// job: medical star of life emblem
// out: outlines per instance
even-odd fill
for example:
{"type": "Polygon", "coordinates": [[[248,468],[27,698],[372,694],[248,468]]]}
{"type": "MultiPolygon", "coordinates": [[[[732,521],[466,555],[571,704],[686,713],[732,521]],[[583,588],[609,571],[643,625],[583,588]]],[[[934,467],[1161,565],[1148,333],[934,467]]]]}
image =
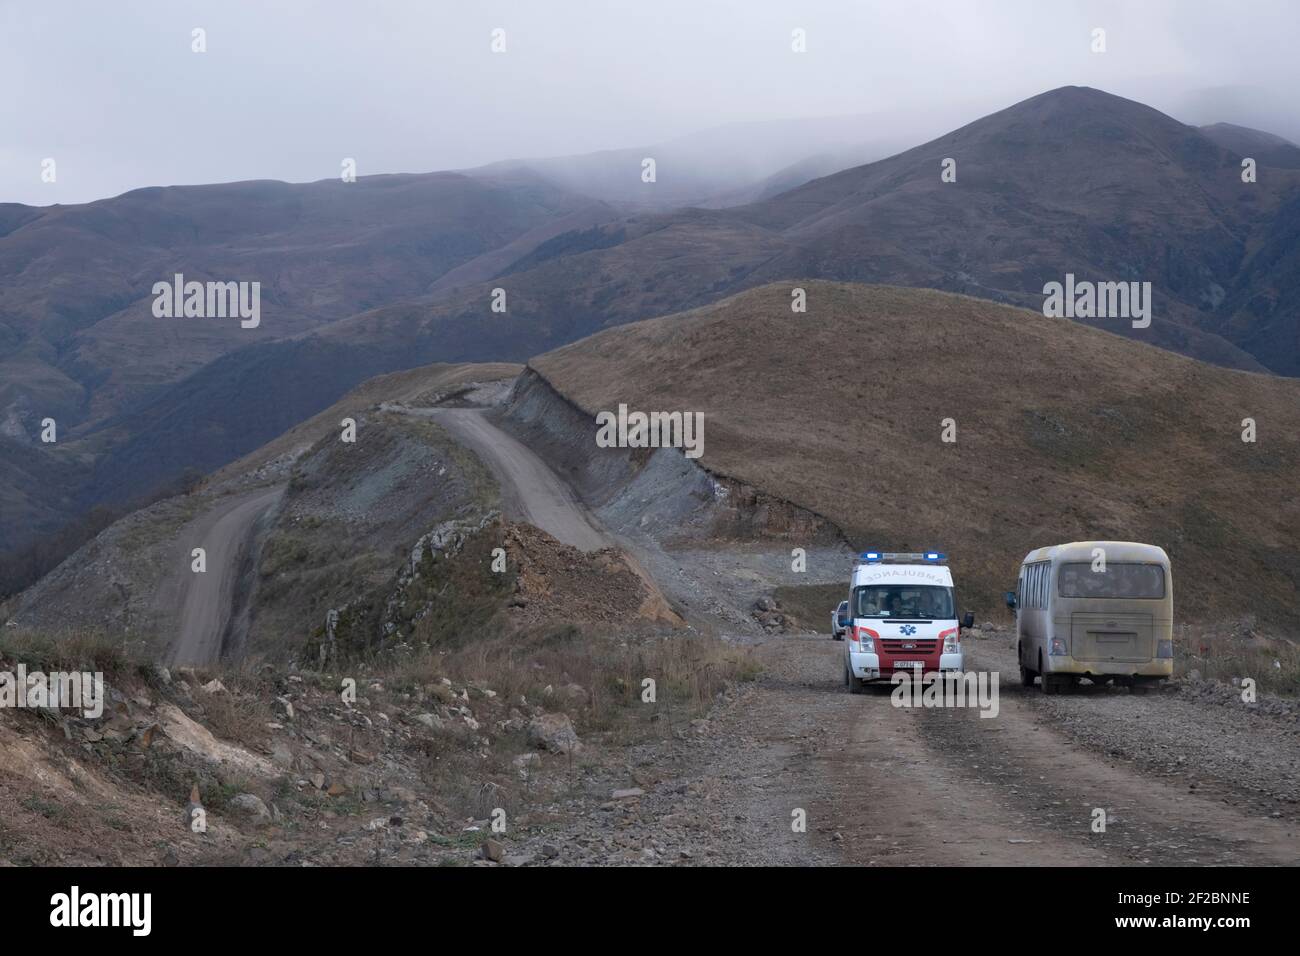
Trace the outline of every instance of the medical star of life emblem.
{"type": "Polygon", "coordinates": [[[901,633],[906,636],[910,636],[916,633],[916,627],[912,625],[903,625],[900,629],[901,633]]]}

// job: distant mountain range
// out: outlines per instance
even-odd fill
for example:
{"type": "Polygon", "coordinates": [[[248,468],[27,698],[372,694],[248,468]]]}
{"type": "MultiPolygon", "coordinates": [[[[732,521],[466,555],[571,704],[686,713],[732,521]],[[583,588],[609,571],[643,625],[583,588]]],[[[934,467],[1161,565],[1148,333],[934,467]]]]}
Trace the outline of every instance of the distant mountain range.
{"type": "MultiPolygon", "coordinates": [[[[703,305],[757,284],[816,278],[930,287],[1039,309],[1044,284],[1071,274],[1085,280],[1151,282],[1154,321],[1139,331],[1123,320],[1091,323],[1223,366],[1300,376],[1300,148],[1269,134],[1224,124],[1196,129],[1137,103],[1090,89],[1069,87],[1042,94],[887,159],[813,179],[853,154],[853,147],[767,171],[748,170],[726,189],[712,172],[691,183],[661,168],[667,201],[640,203],[609,183],[610,156],[623,168],[636,151],[580,161],[499,164],[484,170],[295,185],[266,182],[140,190],[85,206],[38,208],[0,204],[0,554],[12,552],[94,506],[146,493],[189,468],[211,470],[277,435],[373,374],[435,361],[520,360],[612,325],[703,305]],[[155,319],[150,289],[180,272],[190,281],[260,281],[263,320],[257,329],[241,329],[236,319],[155,319]],[[59,422],[58,444],[37,441],[42,418],[59,422]],[[1243,155],[1260,165],[1256,183],[1241,180],[1243,155]],[[942,162],[955,159],[956,182],[941,181],[942,162]],[[505,289],[505,313],[491,310],[496,288],[505,289]],[[679,200],[703,205],[663,211],[679,200]]],[[[871,140],[845,133],[845,144],[871,140]]]]}
{"type": "Polygon", "coordinates": [[[328,339],[366,346],[393,340],[438,342],[448,359],[520,357],[601,327],[699,305],[762,282],[821,278],[931,287],[1039,309],[1045,284],[1072,274],[1089,281],[1151,282],[1155,301],[1151,327],[1135,331],[1128,320],[1094,320],[1097,325],[1224,366],[1300,375],[1300,305],[1288,293],[1300,272],[1300,170],[1265,164],[1266,157],[1289,163],[1287,151],[1272,137],[1218,126],[1205,133],[1136,103],[1090,89],[1067,88],[1040,95],[889,159],[819,178],[760,202],[718,210],[691,208],[660,214],[644,214],[561,235],[539,245],[487,283],[458,289],[422,311],[402,305],[342,320],[320,333],[328,339]],[[486,303],[495,284],[509,290],[509,313],[484,322],[486,303]],[[1262,143],[1269,147],[1253,183],[1242,182],[1242,158],[1262,143]],[[956,182],[941,181],[943,160],[955,160],[956,182]]]}

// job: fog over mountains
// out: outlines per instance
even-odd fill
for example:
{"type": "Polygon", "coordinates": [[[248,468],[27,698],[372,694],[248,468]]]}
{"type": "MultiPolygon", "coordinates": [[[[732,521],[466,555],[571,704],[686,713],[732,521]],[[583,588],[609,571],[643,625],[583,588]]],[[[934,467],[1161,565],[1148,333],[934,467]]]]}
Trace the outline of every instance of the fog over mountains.
{"type": "Polygon", "coordinates": [[[1093,320],[1103,328],[1226,367],[1299,376],[1300,148],[1271,132],[1222,123],[1198,129],[1136,102],[1091,89],[1069,86],[1033,97],[906,150],[882,127],[843,130],[828,152],[799,157],[798,134],[765,162],[743,166],[719,138],[680,142],[656,156],[657,181],[643,182],[640,148],[549,161],[514,161],[474,170],[289,184],[271,181],[144,189],[79,207],[0,205],[0,553],[12,553],[98,505],[145,495],[190,469],[210,470],[262,444],[374,374],[434,361],[520,360],[609,326],[702,305],[762,283],[816,278],[934,288],[1039,309],[1044,285],[1069,273],[1094,281],[1151,282],[1154,321],[1143,330],[1124,320],[1093,320]],[[238,319],[154,317],[152,288],[180,273],[189,281],[260,281],[262,318],[256,329],[241,328],[238,319]],[[57,421],[58,444],[40,443],[41,422],[57,421]],[[1242,182],[1244,156],[1259,164],[1256,182],[1242,182]],[[955,182],[940,178],[945,158],[955,160],[955,182]],[[505,312],[493,311],[494,289],[505,290],[505,312]]]}

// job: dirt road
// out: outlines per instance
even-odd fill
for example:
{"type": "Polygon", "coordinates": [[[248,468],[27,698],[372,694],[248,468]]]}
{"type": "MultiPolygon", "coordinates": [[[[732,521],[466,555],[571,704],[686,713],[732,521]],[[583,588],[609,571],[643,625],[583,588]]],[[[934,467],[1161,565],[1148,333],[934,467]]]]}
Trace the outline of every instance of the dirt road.
{"type": "MultiPolygon", "coordinates": [[[[667,730],[666,740],[633,749],[625,762],[591,778],[586,799],[546,842],[563,841],[569,863],[956,865],[1294,865],[1300,862],[1300,783],[1294,720],[1223,706],[1180,692],[1136,697],[1111,688],[1050,700],[1013,682],[1000,683],[998,716],[982,719],[976,709],[895,708],[888,688],[858,696],[847,694],[840,679],[842,646],[826,636],[762,638],[755,650],[767,669],[758,682],[721,708],[707,725],[667,730]],[[611,803],[610,790],[632,786],[646,791],[639,799],[611,803]],[[1092,830],[1098,810],[1105,812],[1105,833],[1092,830]],[[793,827],[799,810],[807,817],[804,833],[793,827]]],[[[1014,661],[1003,632],[972,640],[968,652],[975,667],[1012,675],[1014,661]]]]}
{"type": "MultiPolygon", "coordinates": [[[[635,748],[592,778],[558,835],[566,847],[565,862],[848,863],[870,865],[1057,865],[1300,864],[1300,755],[1295,714],[1247,708],[1226,692],[1199,694],[1189,684],[1169,693],[1135,696],[1120,688],[1094,688],[1054,699],[1020,686],[1008,631],[971,631],[966,638],[968,669],[999,675],[997,716],[981,717],[977,708],[894,707],[889,686],[852,696],[842,687],[842,644],[823,636],[735,637],[754,646],[764,675],[705,723],[683,728],[664,721],[665,740],[635,748]],[[634,801],[610,804],[609,792],[634,787],[646,792],[634,801]]],[[[491,465],[516,516],[580,547],[606,547],[612,540],[544,461],[473,409],[426,410],[491,465]]],[[[717,575],[691,552],[666,554],[679,576],[717,575]]],[[[734,602],[739,615],[750,613],[747,598],[734,602]]]]}
{"type": "MultiPolygon", "coordinates": [[[[1223,686],[1180,685],[1167,692],[1136,696],[1117,688],[1082,688],[1079,693],[1051,698],[1019,686],[1009,632],[989,629],[966,635],[967,669],[999,675],[996,716],[981,717],[978,708],[896,707],[888,685],[861,695],[849,695],[842,684],[842,645],[823,635],[733,635],[727,639],[751,645],[764,670],[760,678],[714,708],[710,720],[686,723],[665,712],[658,723],[663,737],[587,757],[581,783],[560,803],[538,808],[550,825],[506,841],[508,852],[543,860],[546,844],[563,848],[555,862],[571,864],[1152,865],[1294,865],[1300,862],[1300,753],[1295,710],[1245,707],[1223,686]],[[640,795],[611,801],[611,791],[634,789],[640,795]]],[[[610,535],[546,463],[474,408],[389,409],[436,420],[483,459],[498,478],[507,513],[585,550],[622,545],[644,560],[635,543],[610,535]]],[[[220,644],[207,608],[221,605],[220,577],[188,596],[195,628],[186,646],[201,656],[220,644]]],[[[655,566],[657,574],[735,582],[742,568],[717,568],[690,550],[670,549],[655,566]]],[[[209,561],[241,536],[270,498],[256,498],[218,515],[209,538],[209,561]]],[[[730,600],[737,618],[751,613],[752,594],[724,585],[700,599],[688,590],[679,595],[694,605],[730,600]]],[[[763,582],[772,577],[760,553],[726,551],[763,582]]]]}
{"type": "Polygon", "coordinates": [[[179,615],[176,636],[168,651],[167,662],[174,665],[200,665],[214,662],[218,659],[234,611],[240,560],[255,523],[284,494],[281,487],[228,499],[190,524],[180,536],[183,548],[180,590],[179,615]],[[206,569],[202,574],[192,571],[191,549],[199,547],[205,549],[206,569]]]}
{"type": "Polygon", "coordinates": [[[562,542],[586,551],[615,546],[570,488],[530,449],[491,423],[479,408],[392,408],[402,412],[432,419],[443,426],[457,439],[477,454],[493,473],[499,483],[504,512],[508,518],[532,524],[562,542]]]}

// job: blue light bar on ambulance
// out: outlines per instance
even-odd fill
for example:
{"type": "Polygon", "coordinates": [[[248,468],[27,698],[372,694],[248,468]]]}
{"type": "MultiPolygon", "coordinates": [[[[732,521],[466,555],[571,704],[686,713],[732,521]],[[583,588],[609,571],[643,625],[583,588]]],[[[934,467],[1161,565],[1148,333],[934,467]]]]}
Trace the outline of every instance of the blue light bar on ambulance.
{"type": "Polygon", "coordinates": [[[880,563],[889,562],[893,563],[920,562],[940,563],[946,561],[946,554],[939,552],[890,552],[868,551],[860,554],[860,562],[865,563],[880,563]]]}

